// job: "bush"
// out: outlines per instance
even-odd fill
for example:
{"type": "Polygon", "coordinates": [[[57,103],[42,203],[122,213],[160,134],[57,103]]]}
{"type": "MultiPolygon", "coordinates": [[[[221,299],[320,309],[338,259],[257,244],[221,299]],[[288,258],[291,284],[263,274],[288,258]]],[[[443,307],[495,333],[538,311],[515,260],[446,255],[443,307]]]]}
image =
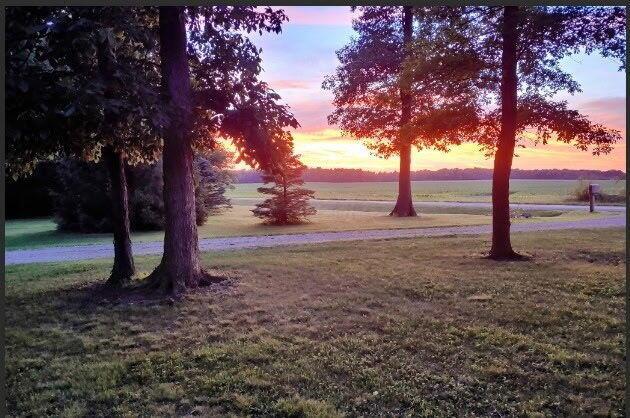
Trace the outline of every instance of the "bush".
{"type": "MultiPolygon", "coordinates": [[[[57,164],[58,183],[52,193],[54,204],[54,218],[60,230],[88,233],[112,231],[109,179],[105,167],[101,164],[70,160],[64,160],[57,164]]],[[[127,168],[130,216],[131,229],[135,231],[146,230],[161,230],[164,226],[164,206],[162,197],[163,185],[161,160],[155,164],[127,168]]],[[[194,164],[197,224],[202,225],[210,215],[217,213],[222,209],[230,206],[229,200],[224,194],[227,189],[232,187],[232,175],[228,170],[230,163],[230,156],[222,151],[215,151],[207,155],[195,157],[194,164]]]]}
{"type": "Polygon", "coordinates": [[[132,230],[161,230],[164,226],[164,206],[162,194],[163,190],[162,167],[161,161],[151,165],[131,167],[128,171],[129,175],[129,184],[130,222],[132,230]]]}
{"type": "Polygon", "coordinates": [[[582,179],[578,180],[578,184],[573,191],[572,196],[574,200],[582,202],[589,202],[588,182],[586,182],[582,179]]]}
{"type": "Polygon", "coordinates": [[[58,161],[56,168],[57,182],[53,187],[51,194],[54,204],[54,218],[59,230],[90,233],[112,231],[111,214],[111,203],[108,188],[108,178],[106,169],[100,164],[69,160],[58,161]]]}
{"type": "MultiPolygon", "coordinates": [[[[590,182],[580,179],[577,185],[572,194],[573,200],[583,202],[589,202],[590,198],[588,188],[590,182]]],[[[626,195],[625,190],[620,191],[619,194],[611,194],[605,193],[604,189],[602,188],[599,195],[596,196],[596,202],[605,203],[622,203],[626,201],[626,195]]]]}

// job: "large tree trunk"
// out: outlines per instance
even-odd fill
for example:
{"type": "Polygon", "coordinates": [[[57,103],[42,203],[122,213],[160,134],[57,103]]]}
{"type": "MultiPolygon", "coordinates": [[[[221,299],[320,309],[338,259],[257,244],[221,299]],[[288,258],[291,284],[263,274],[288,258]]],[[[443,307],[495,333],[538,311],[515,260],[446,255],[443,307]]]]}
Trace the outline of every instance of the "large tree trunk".
{"type": "Polygon", "coordinates": [[[110,146],[103,148],[103,157],[108,170],[110,179],[112,210],[112,216],[114,232],[114,263],[108,283],[108,284],[116,287],[120,287],[128,282],[135,272],[130,235],[130,228],[127,183],[124,164],[125,160],[121,152],[117,152],[110,146]]]}
{"type": "Polygon", "coordinates": [[[147,286],[176,295],[180,295],[190,288],[195,288],[210,278],[200,267],[196,219],[193,168],[193,153],[190,134],[192,104],[190,74],[186,48],[185,16],[183,7],[160,7],[159,16],[160,49],[162,84],[165,97],[174,110],[174,114],[164,134],[163,162],[165,222],[164,250],[161,262],[147,280],[147,286]]]}
{"type": "MultiPolygon", "coordinates": [[[[399,190],[396,204],[389,216],[408,217],[417,215],[413,206],[411,190],[411,145],[408,137],[406,125],[411,121],[411,96],[410,87],[407,83],[400,87],[401,105],[401,119],[400,121],[401,135],[399,146],[400,161],[399,180],[399,190]]],[[[406,53],[412,40],[412,6],[404,6],[403,10],[403,48],[406,53]]]]}
{"type": "Polygon", "coordinates": [[[411,145],[405,145],[401,147],[400,154],[400,166],[398,188],[398,196],[396,204],[390,215],[391,216],[407,217],[412,216],[417,216],[412,200],[411,185],[411,145]]]}
{"type": "Polygon", "coordinates": [[[503,40],[502,53],[501,108],[501,129],[494,161],[492,196],[493,212],[493,224],[492,245],[489,258],[500,259],[510,259],[520,257],[511,247],[510,232],[509,183],[515,145],[517,125],[517,48],[518,36],[517,32],[518,6],[506,6],[504,10],[504,15],[502,33],[503,40]]]}
{"type": "MultiPolygon", "coordinates": [[[[125,169],[125,158],[123,152],[117,152],[111,144],[103,147],[103,159],[109,174],[111,191],[111,197],[112,217],[114,233],[114,264],[107,284],[116,287],[121,287],[129,281],[135,272],[130,235],[130,228],[127,183],[125,169]]],[[[109,98],[113,97],[114,69],[114,62],[107,39],[106,37],[98,46],[98,65],[99,73],[105,84],[105,95],[109,98]]],[[[116,135],[116,115],[105,109],[104,119],[105,123],[104,135],[112,142],[116,135]]]]}

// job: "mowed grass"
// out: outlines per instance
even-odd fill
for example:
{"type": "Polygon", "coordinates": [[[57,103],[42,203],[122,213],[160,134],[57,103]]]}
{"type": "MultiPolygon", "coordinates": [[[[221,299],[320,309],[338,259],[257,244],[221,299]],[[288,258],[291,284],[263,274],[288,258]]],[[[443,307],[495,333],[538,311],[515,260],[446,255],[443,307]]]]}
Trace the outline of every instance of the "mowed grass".
{"type": "MultiPolygon", "coordinates": [[[[490,211],[486,208],[481,210],[464,208],[452,213],[439,213],[439,208],[421,213],[417,218],[397,218],[388,216],[388,212],[383,212],[383,207],[375,208],[368,203],[357,203],[349,210],[322,209],[305,224],[285,226],[266,225],[259,219],[253,216],[250,210],[253,206],[236,205],[220,214],[210,217],[207,222],[198,229],[199,238],[288,234],[314,232],[383,229],[393,229],[476,225],[491,223],[490,211]]],[[[62,246],[111,243],[113,238],[112,234],[82,234],[57,231],[56,224],[50,219],[33,219],[31,220],[9,220],[5,222],[5,248],[9,250],[56,246],[62,246]]],[[[605,216],[601,214],[590,214],[584,211],[531,211],[533,217],[528,219],[516,219],[515,222],[530,222],[552,220],[577,220],[583,218],[605,216]]],[[[133,242],[159,241],[163,239],[163,231],[133,232],[132,237],[133,242]]]]}
{"type": "MultiPolygon", "coordinates": [[[[413,200],[418,201],[451,201],[474,202],[491,202],[491,180],[458,180],[454,181],[412,181],[413,200]]],[[[574,203],[572,193],[580,182],[576,180],[517,180],[510,181],[511,203],[538,203],[547,204],[574,203]]],[[[352,182],[344,183],[310,182],[304,186],[315,191],[315,197],[319,199],[366,200],[395,200],[397,196],[397,182],[352,182]]],[[[233,197],[260,197],[256,189],[262,185],[257,183],[236,184],[236,188],[228,193],[233,197]]],[[[594,180],[593,183],[600,184],[605,192],[609,194],[625,194],[625,180],[616,181],[610,180],[594,180]]]]}
{"type": "MultiPolygon", "coordinates": [[[[262,220],[253,216],[248,206],[236,205],[220,214],[210,217],[206,223],[198,228],[199,238],[268,235],[328,231],[383,229],[469,225],[478,225],[490,222],[489,217],[484,215],[440,214],[433,214],[412,218],[393,218],[384,213],[358,211],[321,210],[306,223],[298,225],[278,226],[264,224],[262,220]]],[[[49,219],[7,221],[5,228],[5,247],[9,249],[32,248],[56,245],[72,245],[102,243],[112,243],[113,236],[109,234],[80,234],[57,231],[55,223],[49,219]]],[[[158,231],[132,233],[133,242],[159,241],[163,239],[163,232],[158,231]]]]}
{"type": "MultiPolygon", "coordinates": [[[[513,234],[515,247],[533,257],[530,261],[502,263],[482,258],[489,238],[476,236],[355,242],[203,254],[204,265],[233,277],[231,285],[191,294],[173,304],[116,302],[93,297],[93,285],[104,281],[111,267],[108,260],[73,263],[8,266],[6,272],[6,335],[7,407],[10,415],[105,416],[205,415],[266,416],[559,416],[624,415],[624,230],[612,229],[513,234]]],[[[157,257],[137,258],[140,275],[145,275],[159,262],[157,257]]]]}

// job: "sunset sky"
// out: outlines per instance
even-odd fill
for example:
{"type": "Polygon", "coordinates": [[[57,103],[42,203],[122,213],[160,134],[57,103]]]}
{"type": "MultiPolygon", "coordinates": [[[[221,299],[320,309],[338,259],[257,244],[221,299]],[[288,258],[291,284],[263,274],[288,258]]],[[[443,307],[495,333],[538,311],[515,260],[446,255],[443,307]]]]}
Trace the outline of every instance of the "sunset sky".
{"type": "MultiPolygon", "coordinates": [[[[301,7],[283,7],[291,21],[283,26],[282,34],[257,36],[252,39],[263,51],[263,79],[282,96],[283,101],[290,106],[301,125],[294,133],[296,152],[309,167],[337,167],[360,168],[378,171],[398,170],[397,158],[383,159],[372,155],[360,141],[342,137],[337,127],[328,125],[326,117],[332,112],[332,94],[320,88],[324,77],[333,73],[338,63],[335,51],[345,45],[353,34],[351,26],[352,15],[349,7],[334,6],[328,7],[305,6],[301,7]]],[[[621,131],[625,138],[625,73],[618,71],[618,63],[595,55],[569,57],[563,65],[581,85],[583,92],[573,96],[565,95],[559,96],[595,121],[621,131]]],[[[596,157],[587,152],[580,152],[566,145],[555,144],[520,150],[514,164],[515,168],[558,168],[625,169],[625,142],[617,144],[611,155],[596,157]]],[[[412,169],[426,169],[478,167],[492,167],[492,161],[484,157],[474,144],[453,148],[448,154],[435,151],[415,152],[412,162],[412,169]]]]}

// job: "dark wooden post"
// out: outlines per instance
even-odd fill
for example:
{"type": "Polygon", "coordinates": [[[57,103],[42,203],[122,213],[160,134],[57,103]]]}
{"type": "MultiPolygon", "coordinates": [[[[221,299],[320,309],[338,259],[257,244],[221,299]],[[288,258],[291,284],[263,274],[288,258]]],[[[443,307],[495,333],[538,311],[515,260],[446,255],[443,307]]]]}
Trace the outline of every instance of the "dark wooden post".
{"type": "Polygon", "coordinates": [[[589,196],[590,212],[594,212],[595,206],[595,195],[599,193],[600,191],[600,186],[597,184],[589,184],[588,189],[589,196]]]}

